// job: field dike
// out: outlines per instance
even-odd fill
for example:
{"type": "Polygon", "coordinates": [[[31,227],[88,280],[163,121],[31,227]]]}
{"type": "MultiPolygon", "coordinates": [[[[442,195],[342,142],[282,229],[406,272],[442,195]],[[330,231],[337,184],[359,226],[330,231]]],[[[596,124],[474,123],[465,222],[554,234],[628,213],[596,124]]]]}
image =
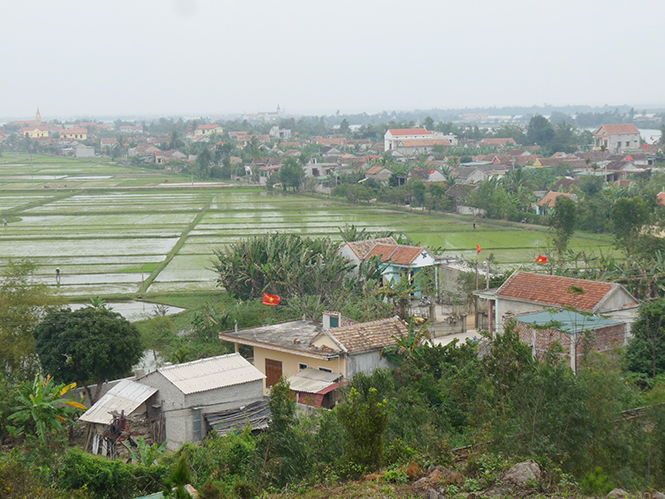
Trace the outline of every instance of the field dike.
{"type": "Polygon", "coordinates": [[[184,245],[190,232],[197,226],[208,210],[215,196],[209,196],[204,206],[203,206],[195,217],[182,233],[178,241],[167,254],[166,257],[145,280],[139,290],[138,294],[141,295],[145,294],[160,273],[173,259],[184,245]]]}

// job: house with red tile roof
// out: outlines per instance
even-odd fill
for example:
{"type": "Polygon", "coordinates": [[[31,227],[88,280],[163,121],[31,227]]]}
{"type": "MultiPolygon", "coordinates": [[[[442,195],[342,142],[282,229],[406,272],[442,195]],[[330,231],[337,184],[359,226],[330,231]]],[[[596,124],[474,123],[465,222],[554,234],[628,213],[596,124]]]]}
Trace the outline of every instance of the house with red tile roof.
{"type": "Polygon", "coordinates": [[[517,145],[513,138],[483,138],[479,143],[479,145],[484,146],[488,146],[497,147],[503,149],[510,146],[511,147],[517,145]]]}
{"type": "Polygon", "coordinates": [[[515,315],[546,310],[561,310],[572,309],[589,313],[607,315],[631,324],[636,316],[638,305],[636,298],[621,285],[616,283],[580,279],[521,271],[515,271],[499,289],[475,292],[477,296],[486,300],[490,332],[502,331],[504,322],[515,315]]]}
{"type": "Polygon", "coordinates": [[[374,165],[365,172],[365,178],[369,179],[373,179],[383,184],[383,185],[387,185],[390,178],[394,173],[393,171],[386,167],[381,165],[374,165]]]}
{"type": "Polygon", "coordinates": [[[556,205],[557,198],[561,196],[573,199],[573,195],[569,193],[550,191],[539,201],[536,204],[536,214],[541,215],[546,215],[552,211],[553,211],[556,205]]]}
{"type": "MultiPolygon", "coordinates": [[[[436,271],[441,260],[429,251],[426,247],[403,245],[397,243],[393,237],[388,237],[349,242],[343,245],[339,252],[347,259],[357,266],[363,261],[369,261],[377,257],[381,263],[382,278],[385,283],[399,280],[404,274],[413,277],[421,270],[427,267],[435,267],[436,271]]],[[[435,286],[438,286],[438,270],[435,274],[435,286]]],[[[420,298],[420,291],[414,295],[420,298]]]]}
{"type": "Polygon", "coordinates": [[[593,133],[594,141],[594,149],[599,150],[603,148],[613,153],[618,153],[627,150],[637,150],[640,146],[640,135],[639,131],[634,124],[610,124],[608,125],[602,125],[593,133]]]}

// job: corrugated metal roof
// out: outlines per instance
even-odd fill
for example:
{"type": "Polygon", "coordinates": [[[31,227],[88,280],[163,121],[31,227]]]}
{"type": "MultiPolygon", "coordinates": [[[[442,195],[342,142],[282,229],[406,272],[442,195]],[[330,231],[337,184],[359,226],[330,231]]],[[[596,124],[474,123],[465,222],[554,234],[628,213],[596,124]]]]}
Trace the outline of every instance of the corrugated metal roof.
{"type": "Polygon", "coordinates": [[[235,353],[166,367],[163,367],[157,370],[163,375],[181,391],[185,394],[201,392],[263,379],[266,376],[239,354],[235,353]]]}
{"type": "Polygon", "coordinates": [[[208,413],[203,416],[209,424],[221,437],[232,431],[242,431],[249,423],[253,430],[263,430],[267,429],[271,414],[270,408],[267,401],[262,400],[254,402],[242,407],[214,413],[208,413]]]}
{"type": "Polygon", "coordinates": [[[79,419],[84,422],[101,424],[110,424],[114,418],[109,412],[114,411],[120,413],[124,410],[125,415],[129,415],[154,394],[158,389],[144,385],[128,379],[122,380],[112,388],[96,403],[83,414],[79,419]]]}
{"type": "Polygon", "coordinates": [[[575,333],[587,330],[594,330],[621,324],[622,322],[614,319],[580,314],[576,312],[567,310],[554,312],[546,310],[515,316],[517,321],[534,325],[541,326],[551,324],[553,329],[569,333],[575,333]]]}
{"type": "Polygon", "coordinates": [[[318,393],[334,384],[341,378],[341,374],[337,373],[330,373],[312,368],[307,368],[288,378],[290,389],[296,392],[314,393],[318,393]]]}

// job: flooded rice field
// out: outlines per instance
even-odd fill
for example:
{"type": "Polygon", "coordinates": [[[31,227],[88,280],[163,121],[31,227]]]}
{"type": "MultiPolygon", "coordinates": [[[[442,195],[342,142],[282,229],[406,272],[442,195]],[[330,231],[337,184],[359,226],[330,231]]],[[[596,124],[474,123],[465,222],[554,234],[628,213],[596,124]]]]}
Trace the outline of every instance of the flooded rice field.
{"type": "MultiPolygon", "coordinates": [[[[531,263],[546,244],[547,234],[542,230],[482,223],[474,231],[471,218],[431,215],[368,205],[353,206],[325,198],[311,198],[244,188],[209,188],[204,182],[188,186],[187,179],[162,172],[114,165],[105,158],[91,158],[87,161],[35,156],[31,165],[28,156],[0,156],[0,218],[7,219],[7,226],[0,225],[0,268],[10,259],[28,258],[37,265],[35,280],[51,286],[64,296],[148,297],[152,294],[213,290],[216,285],[211,259],[215,250],[240,239],[268,232],[283,232],[340,239],[339,229],[352,224],[370,231],[393,231],[407,234],[420,244],[442,249],[454,256],[474,258],[476,243],[502,263],[531,263]],[[56,267],[61,271],[60,284],[55,279],[56,267]],[[171,186],[181,181],[177,190],[171,186]]],[[[578,250],[609,246],[600,238],[590,236],[573,240],[571,247],[578,250]]]]}

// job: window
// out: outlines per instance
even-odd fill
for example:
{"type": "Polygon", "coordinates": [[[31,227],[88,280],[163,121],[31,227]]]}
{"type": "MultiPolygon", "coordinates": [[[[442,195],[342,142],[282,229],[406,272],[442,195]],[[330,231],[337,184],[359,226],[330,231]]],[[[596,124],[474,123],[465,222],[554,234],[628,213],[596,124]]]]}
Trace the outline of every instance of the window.
{"type": "Polygon", "coordinates": [[[331,316],[330,319],[330,327],[333,328],[339,327],[339,318],[336,316],[331,316]]]}
{"type": "Polygon", "coordinates": [[[318,366],[318,370],[329,373],[333,373],[332,369],[327,368],[318,366]]]}
{"type": "Polygon", "coordinates": [[[304,363],[299,363],[298,367],[299,371],[301,371],[308,368],[308,364],[304,363]]]}

